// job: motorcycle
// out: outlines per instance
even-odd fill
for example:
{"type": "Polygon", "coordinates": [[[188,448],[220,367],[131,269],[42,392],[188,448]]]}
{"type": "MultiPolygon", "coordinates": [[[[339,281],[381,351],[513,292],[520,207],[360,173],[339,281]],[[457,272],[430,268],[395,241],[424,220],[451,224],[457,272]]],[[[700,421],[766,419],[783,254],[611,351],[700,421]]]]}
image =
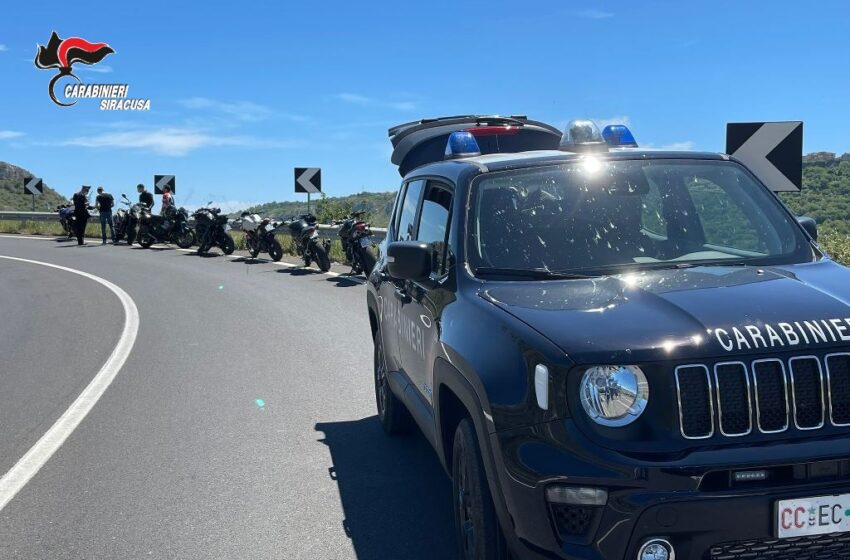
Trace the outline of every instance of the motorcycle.
{"type": "Polygon", "coordinates": [[[235,243],[233,239],[227,232],[229,228],[228,223],[228,219],[226,215],[222,216],[219,208],[213,208],[205,207],[199,209],[192,214],[195,220],[195,228],[198,245],[198,254],[206,254],[212,246],[218,246],[226,256],[232,254],[235,249],[235,243]]]}
{"type": "Polygon", "coordinates": [[[274,222],[268,217],[264,218],[256,214],[252,214],[248,212],[243,212],[240,218],[241,228],[245,235],[246,244],[248,251],[252,258],[256,258],[260,252],[267,252],[274,262],[280,261],[283,255],[283,249],[275,235],[276,230],[281,224],[278,222],[274,222]]]}
{"type": "Polygon", "coordinates": [[[330,261],[329,257],[330,243],[329,239],[320,240],[319,236],[317,220],[313,214],[302,214],[285,222],[291,233],[298,255],[304,259],[305,266],[309,266],[314,260],[323,272],[327,272],[330,268],[330,261]]]}
{"type": "Polygon", "coordinates": [[[63,230],[67,235],[67,239],[71,239],[75,234],[75,224],[74,226],[75,219],[73,206],[69,204],[62,204],[57,206],[55,210],[58,214],[63,230]]]}
{"type": "Polygon", "coordinates": [[[340,225],[339,235],[346,258],[351,265],[351,274],[358,274],[362,272],[368,277],[377,261],[373,248],[372,232],[368,223],[360,218],[366,213],[362,211],[356,211],[342,220],[335,221],[334,225],[340,225]]]}
{"type": "Polygon", "coordinates": [[[161,216],[153,214],[149,206],[141,204],[141,212],[138,233],[138,239],[141,246],[147,248],[156,243],[174,243],[179,247],[185,249],[195,244],[195,233],[188,225],[188,212],[182,207],[178,209],[170,205],[161,216]]]}
{"type": "Polygon", "coordinates": [[[122,194],[121,204],[125,205],[128,208],[118,208],[115,213],[114,220],[114,227],[116,240],[120,241],[126,236],[131,245],[135,238],[136,226],[140,210],[141,210],[138,204],[133,205],[126,195],[122,194]]]}

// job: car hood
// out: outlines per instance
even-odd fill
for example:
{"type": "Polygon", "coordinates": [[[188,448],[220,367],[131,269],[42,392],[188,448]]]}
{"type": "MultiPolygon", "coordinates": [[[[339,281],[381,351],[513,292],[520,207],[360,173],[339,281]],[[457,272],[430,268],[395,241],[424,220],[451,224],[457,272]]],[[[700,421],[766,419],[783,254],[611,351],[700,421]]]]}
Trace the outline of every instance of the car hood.
{"type": "Polygon", "coordinates": [[[696,267],[684,269],[649,271],[595,278],[557,281],[488,283],[481,296],[535,329],[555,343],[577,363],[643,362],[664,359],[685,359],[743,354],[768,354],[787,350],[800,351],[829,346],[850,346],[850,270],[829,260],[777,267],[696,267]]]}

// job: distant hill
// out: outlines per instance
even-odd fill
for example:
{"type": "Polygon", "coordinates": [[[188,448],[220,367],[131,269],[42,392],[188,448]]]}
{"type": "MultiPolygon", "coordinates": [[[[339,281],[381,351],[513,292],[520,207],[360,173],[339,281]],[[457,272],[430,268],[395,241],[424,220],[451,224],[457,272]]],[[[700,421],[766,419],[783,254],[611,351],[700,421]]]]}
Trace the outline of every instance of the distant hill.
{"type": "MultiPolygon", "coordinates": [[[[37,175],[27,170],[5,162],[0,161],[0,210],[13,211],[28,211],[32,209],[32,197],[22,193],[22,182],[24,177],[37,175]]],[[[52,210],[59,204],[68,202],[68,200],[45,184],[43,195],[36,196],[36,211],[52,210]]]]}
{"type": "MultiPolygon", "coordinates": [[[[320,223],[328,223],[335,219],[339,219],[349,214],[355,206],[364,209],[367,213],[366,218],[374,227],[386,227],[397,192],[374,193],[369,191],[361,193],[340,197],[328,197],[323,195],[320,199],[312,202],[311,210],[317,217],[320,223]]],[[[302,202],[272,202],[248,208],[248,211],[279,218],[285,218],[306,212],[307,205],[306,200],[302,202]]]]}
{"type": "Polygon", "coordinates": [[[822,230],[850,235],[850,154],[838,155],[827,152],[819,152],[804,156],[803,167],[803,190],[798,193],[783,193],[779,196],[796,214],[809,216],[815,219],[822,230]]]}

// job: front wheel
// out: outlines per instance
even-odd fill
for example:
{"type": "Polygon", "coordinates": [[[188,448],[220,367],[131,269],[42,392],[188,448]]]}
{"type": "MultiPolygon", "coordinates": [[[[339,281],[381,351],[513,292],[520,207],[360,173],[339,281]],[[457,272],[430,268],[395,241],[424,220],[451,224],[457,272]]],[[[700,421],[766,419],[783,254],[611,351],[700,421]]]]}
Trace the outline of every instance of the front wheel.
{"type": "Polygon", "coordinates": [[[330,260],[327,251],[320,243],[313,241],[312,252],[317,264],[322,272],[326,272],[330,270],[330,260]]]}
{"type": "Polygon", "coordinates": [[[220,247],[222,251],[225,255],[229,255],[233,253],[235,249],[235,243],[232,237],[228,234],[224,233],[220,243],[220,247]]]}
{"type": "Polygon", "coordinates": [[[256,259],[260,252],[259,244],[250,237],[246,239],[246,244],[249,254],[252,259],[256,259]]]}
{"type": "Polygon", "coordinates": [[[195,233],[191,230],[187,229],[177,235],[175,241],[179,248],[183,249],[187,249],[193,245],[196,241],[195,233]]]}
{"type": "Polygon", "coordinates": [[[489,488],[477,439],[472,422],[469,418],[464,418],[459,424],[455,432],[452,456],[452,477],[455,524],[455,528],[460,558],[464,560],[503,560],[507,557],[506,548],[499,526],[491,494],[489,488]]]}
{"type": "Polygon", "coordinates": [[[140,235],[139,240],[140,245],[144,248],[150,248],[155,241],[155,239],[150,235],[146,233],[140,235]]]}
{"type": "Polygon", "coordinates": [[[128,245],[133,245],[133,244],[136,240],[136,235],[137,235],[135,227],[131,226],[128,226],[127,231],[127,235],[128,245]]]}
{"type": "Polygon", "coordinates": [[[269,254],[273,261],[277,262],[281,260],[283,255],[283,250],[280,242],[275,239],[270,242],[269,249],[269,254]]]}

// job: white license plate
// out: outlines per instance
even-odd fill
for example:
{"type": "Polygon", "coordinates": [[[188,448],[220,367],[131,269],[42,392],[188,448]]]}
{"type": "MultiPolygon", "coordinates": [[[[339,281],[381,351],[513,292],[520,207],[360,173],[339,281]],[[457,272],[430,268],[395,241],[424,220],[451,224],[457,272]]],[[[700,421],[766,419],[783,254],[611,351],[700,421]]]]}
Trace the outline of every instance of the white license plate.
{"type": "Polygon", "coordinates": [[[371,246],[372,242],[371,237],[363,237],[359,240],[361,247],[367,248],[371,246]]]}
{"type": "Polygon", "coordinates": [[[777,538],[788,538],[811,535],[816,535],[850,531],[850,494],[837,495],[779,501],[776,505],[777,519],[777,538]]]}

